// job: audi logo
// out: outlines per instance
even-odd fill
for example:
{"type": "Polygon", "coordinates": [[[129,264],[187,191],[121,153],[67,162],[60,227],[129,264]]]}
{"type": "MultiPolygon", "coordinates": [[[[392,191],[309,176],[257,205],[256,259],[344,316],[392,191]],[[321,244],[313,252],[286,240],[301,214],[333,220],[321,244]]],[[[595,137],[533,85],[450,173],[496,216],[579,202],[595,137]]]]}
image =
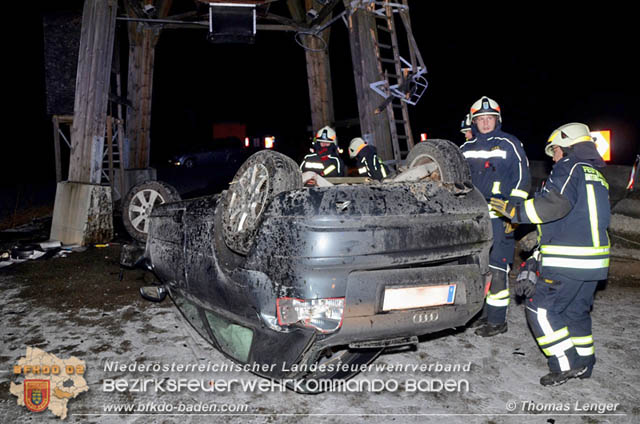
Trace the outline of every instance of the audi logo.
{"type": "Polygon", "coordinates": [[[438,321],[439,317],[439,316],[438,312],[432,311],[434,312],[423,312],[414,314],[412,319],[415,324],[421,324],[438,321]]]}

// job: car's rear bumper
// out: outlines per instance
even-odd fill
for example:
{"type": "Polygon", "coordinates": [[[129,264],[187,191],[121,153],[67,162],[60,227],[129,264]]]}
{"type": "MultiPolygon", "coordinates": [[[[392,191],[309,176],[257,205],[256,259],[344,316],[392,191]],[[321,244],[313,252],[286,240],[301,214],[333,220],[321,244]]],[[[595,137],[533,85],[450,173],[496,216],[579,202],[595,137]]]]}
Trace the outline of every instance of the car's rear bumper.
{"type": "Polygon", "coordinates": [[[356,272],[350,273],[346,294],[346,305],[342,327],[336,332],[317,343],[321,345],[339,345],[365,341],[380,340],[408,336],[416,336],[464,325],[482,308],[484,298],[485,278],[476,264],[454,265],[438,267],[356,272]],[[396,288],[410,288],[436,286],[456,285],[455,296],[452,304],[436,306],[385,311],[383,307],[386,290],[396,288]]]}
{"type": "MultiPolygon", "coordinates": [[[[324,334],[300,324],[277,328],[265,319],[253,326],[254,338],[251,349],[252,362],[270,364],[277,364],[269,376],[279,378],[290,377],[286,371],[296,364],[316,361],[319,352],[332,347],[380,349],[388,345],[409,344],[418,336],[463,326],[483,307],[487,276],[482,274],[477,264],[467,264],[421,268],[369,271],[358,271],[350,273],[346,284],[344,317],[340,328],[332,333],[324,334]],[[456,284],[455,298],[452,304],[403,310],[383,311],[385,289],[447,285],[456,284]]],[[[255,287],[268,287],[264,274],[258,278],[253,271],[249,278],[254,279],[255,287]]],[[[274,316],[274,303],[268,302],[263,310],[258,311],[260,316],[274,316]]]]}

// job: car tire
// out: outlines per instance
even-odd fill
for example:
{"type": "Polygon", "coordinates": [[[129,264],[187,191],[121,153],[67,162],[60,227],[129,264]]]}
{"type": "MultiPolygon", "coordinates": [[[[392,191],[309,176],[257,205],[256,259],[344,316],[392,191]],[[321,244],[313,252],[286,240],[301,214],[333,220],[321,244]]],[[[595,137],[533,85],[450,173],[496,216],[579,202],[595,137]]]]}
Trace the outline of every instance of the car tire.
{"type": "Polygon", "coordinates": [[[189,158],[184,162],[184,166],[189,169],[194,168],[195,164],[195,163],[194,159],[190,158],[189,158]]]}
{"type": "MultiPolygon", "coordinates": [[[[213,246],[215,254],[219,264],[224,271],[228,273],[236,269],[242,264],[246,257],[238,254],[227,246],[224,239],[223,231],[214,231],[213,238],[213,246]]],[[[214,195],[218,197],[215,205],[214,216],[214,228],[216,229],[223,228],[223,199],[218,195],[214,195]]]]}
{"type": "Polygon", "coordinates": [[[125,228],[131,237],[137,241],[142,242],[146,242],[148,230],[149,217],[154,207],[160,204],[178,201],[181,200],[180,195],[175,188],[165,183],[158,181],[147,181],[131,188],[125,197],[122,206],[122,218],[125,228]]]}
{"type": "Polygon", "coordinates": [[[301,173],[295,161],[285,155],[269,150],[263,150],[252,155],[244,162],[236,173],[227,191],[223,195],[223,234],[226,245],[232,250],[242,255],[246,255],[252,246],[254,237],[262,218],[262,213],[273,197],[283,192],[300,188],[302,187],[301,173]]]}
{"type": "Polygon", "coordinates": [[[430,139],[430,140],[416,144],[410,151],[406,159],[406,166],[410,169],[416,166],[434,161],[438,168],[437,174],[442,183],[471,185],[471,176],[469,167],[459,147],[450,141],[442,139],[430,139]]]}

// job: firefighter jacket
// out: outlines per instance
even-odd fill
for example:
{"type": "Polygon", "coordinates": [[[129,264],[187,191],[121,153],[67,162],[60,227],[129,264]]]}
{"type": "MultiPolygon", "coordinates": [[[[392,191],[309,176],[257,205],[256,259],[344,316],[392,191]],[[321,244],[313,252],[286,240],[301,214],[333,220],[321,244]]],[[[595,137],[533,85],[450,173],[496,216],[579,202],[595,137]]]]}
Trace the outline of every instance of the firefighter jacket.
{"type": "Polygon", "coordinates": [[[603,175],[596,169],[606,166],[592,142],[583,142],[572,146],[570,154],[555,164],[545,185],[533,198],[516,207],[513,222],[538,224],[539,250],[541,254],[541,274],[545,279],[560,280],[564,277],[576,280],[589,281],[606,279],[608,271],[610,244],[607,230],[610,220],[609,186],[603,175]]]}
{"type": "MultiPolygon", "coordinates": [[[[521,142],[514,136],[502,131],[500,123],[497,123],[495,131],[485,134],[480,134],[475,124],[471,125],[475,138],[461,145],[461,150],[469,165],[473,184],[480,190],[487,201],[492,197],[508,199],[512,205],[520,203],[527,198],[531,183],[528,161],[521,142]]],[[[492,219],[498,217],[495,213],[491,212],[492,219]]]]}
{"type": "Polygon", "coordinates": [[[369,145],[365,145],[358,153],[356,156],[356,161],[358,165],[358,174],[361,176],[367,176],[373,179],[380,180],[386,178],[389,174],[388,168],[384,165],[381,159],[377,155],[376,147],[369,145]]]}
{"type": "Polygon", "coordinates": [[[303,172],[312,171],[324,177],[341,177],[345,175],[345,168],[344,163],[340,157],[337,148],[335,144],[331,144],[329,147],[322,147],[317,141],[314,145],[314,153],[305,156],[301,165],[300,168],[303,172]]]}

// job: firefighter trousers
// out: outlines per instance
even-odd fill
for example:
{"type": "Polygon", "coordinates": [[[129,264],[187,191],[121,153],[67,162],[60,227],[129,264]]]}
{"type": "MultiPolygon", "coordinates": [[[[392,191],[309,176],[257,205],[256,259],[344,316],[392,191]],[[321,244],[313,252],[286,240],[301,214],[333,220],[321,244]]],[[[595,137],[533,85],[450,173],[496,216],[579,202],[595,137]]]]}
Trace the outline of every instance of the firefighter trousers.
{"type": "Polygon", "coordinates": [[[566,279],[560,281],[547,279],[539,277],[533,297],[526,300],[526,314],[528,322],[539,346],[547,358],[551,372],[561,372],[584,367],[589,367],[583,377],[590,377],[595,361],[595,355],[592,332],[592,323],[590,313],[593,302],[597,281],[581,281],[566,279]]]}
{"type": "Polygon", "coordinates": [[[490,267],[492,275],[490,290],[487,295],[485,309],[487,318],[487,322],[494,325],[506,322],[507,309],[510,300],[509,285],[509,278],[508,274],[513,261],[515,244],[513,233],[509,234],[505,234],[504,220],[497,218],[492,218],[491,221],[493,229],[494,238],[490,253],[490,267]]]}

